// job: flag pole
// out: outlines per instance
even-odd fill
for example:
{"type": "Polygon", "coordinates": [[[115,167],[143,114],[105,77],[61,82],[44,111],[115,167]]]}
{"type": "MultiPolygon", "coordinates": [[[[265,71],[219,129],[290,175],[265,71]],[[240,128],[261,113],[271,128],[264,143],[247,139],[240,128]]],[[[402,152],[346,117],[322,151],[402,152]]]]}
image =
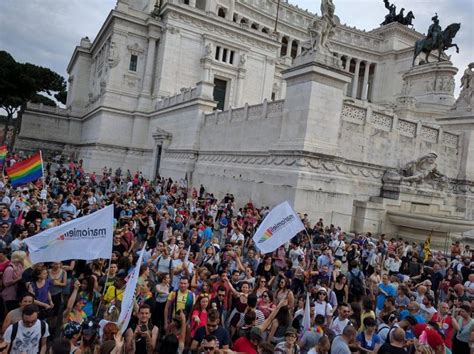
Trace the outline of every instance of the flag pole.
{"type": "Polygon", "coordinates": [[[43,189],[45,189],[45,181],[44,166],[42,154],[42,152],[43,151],[39,150],[41,162],[42,174],[43,189]]]}
{"type": "Polygon", "coordinates": [[[108,264],[107,271],[106,279],[104,284],[104,288],[101,295],[100,300],[96,313],[96,317],[97,317],[102,306],[103,302],[103,298],[105,295],[107,288],[107,284],[109,280],[109,271],[111,264],[112,257],[110,257],[109,260],[108,264]]]}
{"type": "Polygon", "coordinates": [[[281,0],[278,0],[277,5],[276,17],[275,22],[274,33],[277,33],[278,19],[279,15],[280,1],[281,0]]]}

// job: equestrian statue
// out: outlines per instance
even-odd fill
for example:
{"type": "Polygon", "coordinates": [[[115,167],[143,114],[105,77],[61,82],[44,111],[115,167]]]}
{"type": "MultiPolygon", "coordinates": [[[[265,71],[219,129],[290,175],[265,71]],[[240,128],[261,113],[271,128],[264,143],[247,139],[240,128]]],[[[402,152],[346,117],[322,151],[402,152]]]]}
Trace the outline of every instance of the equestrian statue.
{"type": "Polygon", "coordinates": [[[451,24],[443,31],[439,23],[438,15],[436,14],[432,18],[433,24],[429,26],[427,37],[416,41],[415,44],[412,66],[414,66],[416,57],[423,52],[426,54],[425,60],[427,64],[431,51],[438,50],[438,61],[441,61],[441,54],[446,50],[452,47],[456,47],[456,52],[459,53],[459,49],[456,43],[452,43],[453,38],[455,37],[461,26],[460,22],[451,24]]]}

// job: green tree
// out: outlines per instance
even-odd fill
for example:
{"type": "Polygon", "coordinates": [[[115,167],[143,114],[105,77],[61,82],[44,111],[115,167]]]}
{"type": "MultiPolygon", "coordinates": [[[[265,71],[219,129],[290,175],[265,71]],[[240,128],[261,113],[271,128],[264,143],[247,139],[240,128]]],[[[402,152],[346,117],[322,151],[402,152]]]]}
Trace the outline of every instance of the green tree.
{"type": "Polygon", "coordinates": [[[13,147],[15,139],[21,128],[22,116],[27,106],[27,102],[36,102],[56,106],[56,102],[41,93],[45,93],[56,98],[60,102],[64,104],[67,96],[66,89],[66,81],[62,76],[47,68],[28,63],[18,63],[7,51],[0,51],[0,107],[6,111],[7,115],[5,122],[3,142],[1,143],[5,143],[8,126],[13,125],[14,129],[10,148],[13,147]]]}

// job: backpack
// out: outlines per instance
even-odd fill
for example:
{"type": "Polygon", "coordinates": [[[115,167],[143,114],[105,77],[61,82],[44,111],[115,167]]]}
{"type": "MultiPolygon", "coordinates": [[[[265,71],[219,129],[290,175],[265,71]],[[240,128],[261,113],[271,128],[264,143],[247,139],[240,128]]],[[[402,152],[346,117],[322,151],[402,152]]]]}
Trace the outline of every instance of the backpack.
{"type": "MultiPolygon", "coordinates": [[[[9,349],[8,354],[10,354],[11,351],[13,346],[13,343],[16,338],[18,331],[19,326],[19,322],[17,322],[13,324],[12,329],[10,341],[11,344],[9,349]]],[[[42,338],[43,338],[46,331],[46,324],[44,321],[40,320],[41,326],[41,335],[39,341],[39,346],[38,353],[41,352],[42,343],[41,342],[42,338]]]]}
{"type": "Polygon", "coordinates": [[[361,276],[361,272],[358,273],[357,276],[351,271],[351,276],[352,274],[351,280],[349,286],[349,292],[354,295],[360,295],[364,294],[364,285],[361,276]]]}

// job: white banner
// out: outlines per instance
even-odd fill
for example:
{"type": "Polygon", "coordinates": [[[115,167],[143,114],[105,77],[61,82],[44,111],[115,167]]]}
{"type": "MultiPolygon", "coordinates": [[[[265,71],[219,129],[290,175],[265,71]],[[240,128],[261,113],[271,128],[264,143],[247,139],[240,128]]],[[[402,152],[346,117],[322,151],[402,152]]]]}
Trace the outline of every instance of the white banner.
{"type": "Polygon", "coordinates": [[[34,236],[25,239],[25,242],[28,247],[30,258],[34,264],[44,262],[55,262],[72,259],[91,260],[101,258],[107,259],[111,258],[113,239],[113,204],[94,213],[46,230],[34,236]]]}
{"type": "Polygon", "coordinates": [[[310,329],[311,325],[310,306],[310,299],[309,292],[307,292],[307,295],[305,305],[304,315],[302,321],[302,334],[303,334],[310,329]]]}
{"type": "Polygon", "coordinates": [[[304,230],[304,226],[300,219],[287,201],[286,201],[273,208],[260,225],[253,237],[254,242],[261,252],[265,253],[269,253],[273,251],[293,238],[300,231],[304,230]]]}
{"type": "Polygon", "coordinates": [[[146,242],[141,251],[133,272],[129,278],[127,282],[125,290],[123,295],[123,299],[121,305],[121,311],[118,320],[118,326],[123,334],[126,330],[128,326],[131,316],[133,312],[135,301],[135,293],[138,281],[139,276],[140,268],[143,262],[143,257],[145,250],[146,242]]]}

